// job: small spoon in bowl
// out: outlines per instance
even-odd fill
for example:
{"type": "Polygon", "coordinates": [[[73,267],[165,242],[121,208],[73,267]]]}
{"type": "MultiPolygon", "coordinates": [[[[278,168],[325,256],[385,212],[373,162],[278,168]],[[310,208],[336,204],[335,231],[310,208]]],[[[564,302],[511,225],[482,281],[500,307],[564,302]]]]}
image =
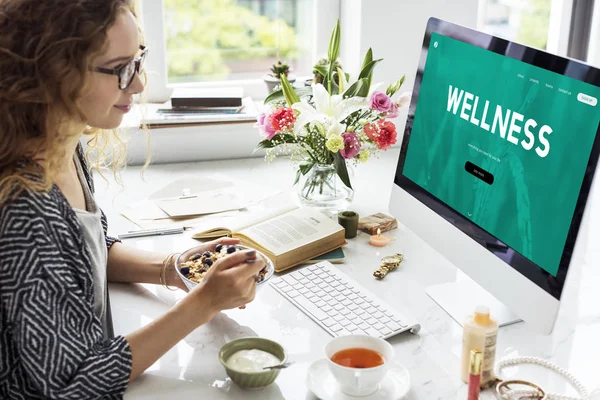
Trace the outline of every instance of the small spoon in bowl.
{"type": "Polygon", "coordinates": [[[284,369],[288,367],[294,363],[292,362],[286,362],[284,363],[272,366],[263,367],[263,370],[280,369],[284,369]]]}

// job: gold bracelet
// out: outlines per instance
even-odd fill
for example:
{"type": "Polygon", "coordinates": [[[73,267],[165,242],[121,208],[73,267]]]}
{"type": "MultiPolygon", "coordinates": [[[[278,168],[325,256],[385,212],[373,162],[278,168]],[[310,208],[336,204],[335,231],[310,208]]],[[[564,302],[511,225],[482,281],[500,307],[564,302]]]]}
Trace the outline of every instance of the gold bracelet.
{"type": "Polygon", "coordinates": [[[171,288],[171,287],[167,285],[165,271],[167,267],[170,263],[174,256],[178,255],[178,253],[170,253],[163,261],[159,276],[159,281],[162,286],[172,291],[174,291],[178,289],[179,288],[171,288]]]}

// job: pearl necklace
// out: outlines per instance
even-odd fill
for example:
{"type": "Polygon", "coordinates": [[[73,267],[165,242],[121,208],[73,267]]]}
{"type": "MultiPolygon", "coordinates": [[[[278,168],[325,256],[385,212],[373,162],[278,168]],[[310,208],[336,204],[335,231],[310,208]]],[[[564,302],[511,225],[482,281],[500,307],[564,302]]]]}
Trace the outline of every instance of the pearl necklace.
{"type": "MultiPolygon", "coordinates": [[[[566,370],[546,360],[535,357],[518,357],[516,358],[512,358],[504,359],[498,362],[494,369],[495,376],[502,381],[501,375],[500,373],[503,368],[520,364],[533,364],[542,366],[555,372],[561,375],[578,391],[579,397],[573,397],[560,394],[550,393],[546,393],[542,400],[583,400],[588,398],[588,392],[579,380],[566,370]]],[[[513,395],[522,397],[534,395],[539,392],[535,390],[518,390],[510,390],[501,395],[501,399],[511,399],[513,395]]]]}

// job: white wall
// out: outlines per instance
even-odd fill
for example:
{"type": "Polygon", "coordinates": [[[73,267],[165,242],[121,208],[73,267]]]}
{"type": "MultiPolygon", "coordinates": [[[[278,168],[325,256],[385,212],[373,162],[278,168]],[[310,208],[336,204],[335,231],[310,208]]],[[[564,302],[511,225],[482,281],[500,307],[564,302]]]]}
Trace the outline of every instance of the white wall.
{"type": "Polygon", "coordinates": [[[596,0],[595,2],[592,20],[590,37],[588,51],[588,63],[597,67],[600,67],[600,0],[596,0]]]}
{"type": "MultiPolygon", "coordinates": [[[[477,25],[478,0],[342,0],[341,9],[342,38],[341,55],[347,69],[354,73],[358,70],[369,47],[373,49],[373,57],[385,59],[376,66],[373,82],[384,82],[388,84],[406,74],[406,79],[400,91],[412,91],[423,38],[428,19],[432,16],[475,29],[477,25]],[[357,25],[360,29],[356,30],[357,25]]],[[[402,132],[406,116],[405,109],[396,122],[398,132],[402,132]]]]}
{"type": "MultiPolygon", "coordinates": [[[[340,5],[342,30],[341,57],[345,69],[354,75],[360,67],[363,57],[369,47],[373,48],[375,58],[385,58],[377,67],[374,76],[374,82],[384,81],[388,83],[406,74],[406,80],[400,91],[412,91],[420,49],[428,17],[433,16],[473,28],[476,26],[478,0],[342,0],[340,5]]],[[[154,163],[177,162],[224,158],[235,158],[259,156],[265,153],[251,153],[260,137],[251,124],[233,124],[183,128],[168,128],[151,131],[151,146],[154,163]]],[[[145,161],[146,147],[146,133],[131,129],[131,142],[128,158],[130,164],[140,164],[145,161]]],[[[403,132],[406,114],[402,112],[396,122],[399,135],[403,132]]]]}

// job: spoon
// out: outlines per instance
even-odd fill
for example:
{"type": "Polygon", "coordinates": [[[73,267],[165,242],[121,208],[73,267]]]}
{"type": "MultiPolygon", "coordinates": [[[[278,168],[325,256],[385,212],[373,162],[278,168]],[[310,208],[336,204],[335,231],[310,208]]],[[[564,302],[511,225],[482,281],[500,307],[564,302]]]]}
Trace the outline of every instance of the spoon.
{"type": "Polygon", "coordinates": [[[286,362],[284,363],[272,366],[263,367],[264,370],[279,369],[283,369],[288,367],[294,363],[292,362],[286,362]]]}

